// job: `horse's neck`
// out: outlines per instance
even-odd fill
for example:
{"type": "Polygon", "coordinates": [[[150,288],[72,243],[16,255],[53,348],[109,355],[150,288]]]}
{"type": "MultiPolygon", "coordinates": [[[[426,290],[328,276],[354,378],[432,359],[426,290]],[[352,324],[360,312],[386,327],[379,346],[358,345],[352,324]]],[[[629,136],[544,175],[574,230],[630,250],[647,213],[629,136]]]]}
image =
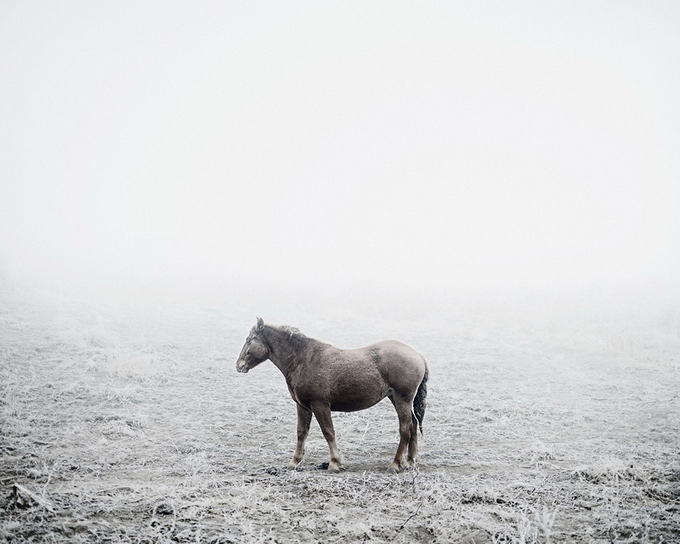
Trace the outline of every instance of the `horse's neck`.
{"type": "Polygon", "coordinates": [[[290,335],[290,332],[273,327],[267,326],[266,333],[266,340],[268,341],[270,349],[270,359],[286,377],[292,372],[297,365],[299,358],[299,347],[295,345],[301,342],[294,342],[290,335]]]}

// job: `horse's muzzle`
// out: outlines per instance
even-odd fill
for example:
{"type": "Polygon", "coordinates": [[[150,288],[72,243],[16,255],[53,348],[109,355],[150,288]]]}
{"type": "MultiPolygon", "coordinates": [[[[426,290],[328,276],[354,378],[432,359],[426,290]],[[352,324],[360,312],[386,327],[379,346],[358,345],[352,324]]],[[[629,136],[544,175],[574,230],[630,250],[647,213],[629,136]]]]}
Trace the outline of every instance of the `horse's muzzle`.
{"type": "Polygon", "coordinates": [[[237,372],[242,373],[247,373],[249,369],[245,360],[238,360],[236,363],[236,368],[237,372]]]}

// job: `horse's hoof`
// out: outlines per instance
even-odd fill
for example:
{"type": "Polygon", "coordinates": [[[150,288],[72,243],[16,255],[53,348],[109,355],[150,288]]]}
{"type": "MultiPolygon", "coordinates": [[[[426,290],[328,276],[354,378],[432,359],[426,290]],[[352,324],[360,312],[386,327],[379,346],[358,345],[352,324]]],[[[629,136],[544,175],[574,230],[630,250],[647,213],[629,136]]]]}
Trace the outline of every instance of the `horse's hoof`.
{"type": "Polygon", "coordinates": [[[400,472],[401,472],[402,468],[399,464],[395,463],[393,463],[388,467],[387,472],[389,473],[396,474],[400,472]]]}

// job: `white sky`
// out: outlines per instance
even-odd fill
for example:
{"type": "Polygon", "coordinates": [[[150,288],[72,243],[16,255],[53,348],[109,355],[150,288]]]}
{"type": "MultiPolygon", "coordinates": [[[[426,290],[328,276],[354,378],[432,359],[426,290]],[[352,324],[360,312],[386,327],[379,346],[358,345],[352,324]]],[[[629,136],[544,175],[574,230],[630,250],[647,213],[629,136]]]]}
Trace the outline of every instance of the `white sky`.
{"type": "Polygon", "coordinates": [[[331,2],[136,2],[29,2],[6,0],[0,3],[0,176],[0,265],[6,275],[182,288],[190,284],[303,289],[311,285],[398,289],[415,293],[424,286],[452,291],[640,283],[680,277],[680,6],[676,1],[454,2],[337,1],[331,2]]]}

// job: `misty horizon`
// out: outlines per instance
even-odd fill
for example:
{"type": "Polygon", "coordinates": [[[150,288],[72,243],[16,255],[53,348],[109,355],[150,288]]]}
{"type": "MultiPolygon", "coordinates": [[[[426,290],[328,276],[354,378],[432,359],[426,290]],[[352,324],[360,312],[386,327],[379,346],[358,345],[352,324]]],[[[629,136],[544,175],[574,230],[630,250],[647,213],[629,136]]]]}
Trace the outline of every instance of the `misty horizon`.
{"type": "Polygon", "coordinates": [[[339,298],[381,292],[408,297],[523,292],[570,292],[574,290],[676,288],[680,270],[679,178],[680,74],[679,7],[644,3],[546,6],[423,3],[296,3],[100,4],[62,3],[55,5],[6,2],[0,9],[0,68],[3,74],[3,178],[0,184],[0,274],[12,282],[124,290],[333,293],[339,298]]]}

